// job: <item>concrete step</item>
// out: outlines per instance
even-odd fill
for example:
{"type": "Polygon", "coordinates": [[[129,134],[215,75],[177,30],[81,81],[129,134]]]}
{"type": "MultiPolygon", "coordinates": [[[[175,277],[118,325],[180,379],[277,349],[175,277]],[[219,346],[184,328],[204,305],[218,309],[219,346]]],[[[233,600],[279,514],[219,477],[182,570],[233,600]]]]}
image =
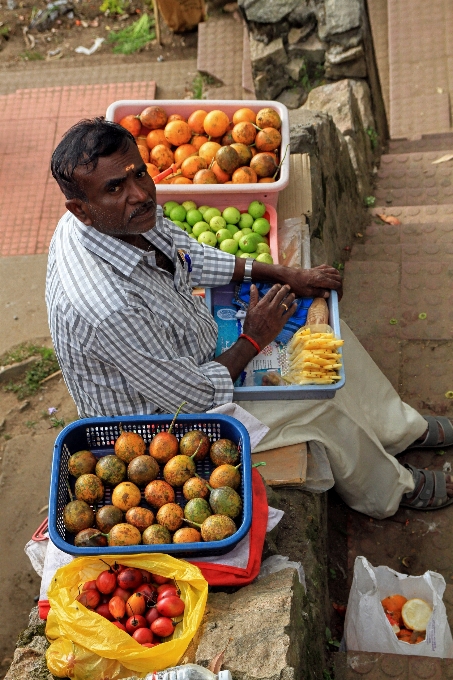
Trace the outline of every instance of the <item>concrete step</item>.
{"type": "Polygon", "coordinates": [[[453,150],[446,149],[438,151],[417,152],[400,154],[389,154],[382,156],[381,163],[377,176],[377,186],[375,192],[376,199],[381,205],[401,206],[442,205],[453,204],[453,160],[437,164],[433,163],[443,156],[449,154],[453,155],[453,150]]]}
{"type": "Polygon", "coordinates": [[[355,244],[352,249],[351,254],[351,260],[358,261],[387,261],[399,263],[413,260],[430,261],[437,261],[441,258],[446,261],[453,262],[453,240],[448,243],[432,243],[428,242],[418,243],[386,244],[388,243],[371,243],[355,244]]]}
{"type": "Polygon", "coordinates": [[[453,133],[438,133],[440,134],[424,135],[416,139],[391,139],[389,142],[389,154],[400,154],[416,152],[441,151],[447,148],[453,148],[453,133]]]}

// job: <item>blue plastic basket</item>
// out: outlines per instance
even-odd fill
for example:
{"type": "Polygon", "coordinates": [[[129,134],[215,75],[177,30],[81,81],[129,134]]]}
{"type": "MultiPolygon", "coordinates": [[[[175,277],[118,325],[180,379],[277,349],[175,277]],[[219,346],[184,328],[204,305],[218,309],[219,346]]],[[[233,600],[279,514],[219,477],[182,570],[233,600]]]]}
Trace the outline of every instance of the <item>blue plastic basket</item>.
{"type": "MultiPolygon", "coordinates": [[[[296,385],[274,386],[249,386],[235,387],[233,393],[233,401],[284,400],[321,400],[334,398],[337,391],[345,385],[345,368],[344,364],[339,370],[340,379],[335,384],[329,385],[296,385]]],[[[336,337],[341,339],[341,334],[339,312],[338,297],[337,292],[332,290],[327,302],[329,311],[329,323],[333,330],[336,337]]],[[[214,312],[212,289],[207,288],[205,292],[205,301],[210,311],[214,312]]],[[[342,347],[338,349],[339,354],[342,355],[342,347]]]]}
{"type": "MultiPolygon", "coordinates": [[[[114,443],[120,434],[120,428],[140,434],[148,445],[158,431],[168,431],[173,415],[155,415],[89,418],[79,420],[65,427],[56,439],[52,464],[49,506],[49,537],[60,550],[76,556],[108,554],[119,555],[142,553],[165,553],[180,557],[198,557],[229,552],[247,533],[251,527],[252,513],[251,451],[248,432],[240,422],[228,415],[204,414],[178,415],[173,431],[179,441],[188,430],[202,430],[214,441],[223,438],[231,439],[238,446],[241,458],[241,485],[238,490],[243,502],[242,514],[236,519],[238,529],[235,534],[221,541],[179,544],[139,545],[114,547],[74,547],[74,536],[66,531],[63,521],[64,506],[69,502],[68,483],[74,488],[75,480],[68,472],[68,460],[73,453],[85,449],[91,450],[97,458],[114,453],[114,443]]],[[[205,460],[197,462],[197,473],[207,479],[214,467],[208,455],[205,460]]],[[[183,508],[186,502],[180,489],[175,489],[177,501],[183,508]]],[[[105,486],[104,504],[111,503],[111,487],[105,486]]],[[[146,502],[142,491],[141,506],[152,509],[146,502]]]]}

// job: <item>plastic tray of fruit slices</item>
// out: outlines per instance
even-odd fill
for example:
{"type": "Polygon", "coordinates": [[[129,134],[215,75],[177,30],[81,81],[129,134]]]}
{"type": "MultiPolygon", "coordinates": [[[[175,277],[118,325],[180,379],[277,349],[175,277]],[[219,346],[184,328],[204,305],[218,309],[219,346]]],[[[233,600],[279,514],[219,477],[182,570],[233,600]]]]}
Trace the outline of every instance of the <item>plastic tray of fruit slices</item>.
{"type": "Polygon", "coordinates": [[[279,102],[271,101],[208,100],[204,101],[176,100],[122,100],[111,103],[106,112],[106,119],[123,124],[135,137],[151,175],[156,177],[158,201],[174,200],[181,202],[187,197],[200,197],[204,203],[204,194],[235,195],[239,193],[247,194],[249,203],[256,196],[275,207],[279,193],[289,183],[289,118],[287,108],[279,102]]]}
{"type": "Polygon", "coordinates": [[[107,554],[115,555],[154,552],[164,552],[177,557],[228,553],[250,529],[252,514],[251,461],[249,435],[243,425],[232,417],[210,414],[187,415],[160,415],[81,419],[63,429],[55,443],[52,467],[49,506],[49,537],[58,548],[75,556],[107,554]]]}

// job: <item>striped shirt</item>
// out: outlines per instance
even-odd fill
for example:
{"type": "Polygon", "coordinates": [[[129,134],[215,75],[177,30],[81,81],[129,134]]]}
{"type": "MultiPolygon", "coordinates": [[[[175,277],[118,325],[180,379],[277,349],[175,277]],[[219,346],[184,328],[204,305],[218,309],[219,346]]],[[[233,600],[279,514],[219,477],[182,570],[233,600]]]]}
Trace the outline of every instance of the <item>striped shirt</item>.
{"type": "Polygon", "coordinates": [[[154,251],[146,252],[85,225],[68,212],[60,220],[50,245],[46,286],[46,299],[50,331],[63,376],[81,417],[145,414],[174,411],[185,400],[184,412],[202,412],[232,400],[233,384],[228,369],[213,360],[217,334],[217,326],[204,301],[192,295],[192,286],[210,287],[230,283],[234,268],[235,256],[200,244],[163,216],[162,209],[158,207],[156,227],[142,235],[174,262],[174,276],[157,266],[154,251]],[[192,270],[179,259],[178,248],[190,254],[192,270]]]}

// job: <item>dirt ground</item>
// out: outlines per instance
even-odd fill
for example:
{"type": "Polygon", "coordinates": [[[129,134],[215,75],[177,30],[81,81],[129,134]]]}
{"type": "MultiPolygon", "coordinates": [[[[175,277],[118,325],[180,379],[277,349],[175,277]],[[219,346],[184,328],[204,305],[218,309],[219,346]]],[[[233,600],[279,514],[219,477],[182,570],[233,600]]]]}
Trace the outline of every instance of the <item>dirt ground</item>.
{"type": "Polygon", "coordinates": [[[2,550],[2,578],[0,582],[0,601],[3,614],[0,635],[0,679],[6,673],[12,658],[17,635],[27,625],[29,613],[39,595],[40,581],[24,551],[24,546],[47,515],[50,472],[54,441],[62,427],[53,427],[47,410],[51,407],[56,408],[55,420],[63,421],[67,424],[77,418],[77,412],[62,379],[58,375],[44,384],[39,392],[21,402],[14,393],[7,392],[0,386],[0,499],[0,545],[9,547],[2,550]]]}
{"type": "Polygon", "coordinates": [[[140,52],[127,55],[113,53],[113,43],[109,41],[109,34],[120,31],[139,19],[145,11],[153,19],[153,14],[148,4],[137,0],[125,0],[123,14],[111,14],[100,11],[102,0],[69,0],[61,8],[57,17],[43,22],[38,26],[33,27],[33,20],[37,21],[37,13],[46,9],[48,3],[44,0],[3,0],[0,4],[0,68],[44,60],[53,62],[62,60],[86,65],[87,55],[75,53],[75,48],[79,46],[90,48],[97,38],[104,38],[104,42],[90,58],[90,62],[119,63],[130,62],[132,69],[141,63],[152,61],[158,58],[167,60],[195,58],[197,48],[197,30],[181,34],[173,34],[166,26],[161,18],[159,24],[161,31],[161,45],[154,39],[140,52]],[[8,8],[11,3],[17,6],[13,9],[8,8]]]}

